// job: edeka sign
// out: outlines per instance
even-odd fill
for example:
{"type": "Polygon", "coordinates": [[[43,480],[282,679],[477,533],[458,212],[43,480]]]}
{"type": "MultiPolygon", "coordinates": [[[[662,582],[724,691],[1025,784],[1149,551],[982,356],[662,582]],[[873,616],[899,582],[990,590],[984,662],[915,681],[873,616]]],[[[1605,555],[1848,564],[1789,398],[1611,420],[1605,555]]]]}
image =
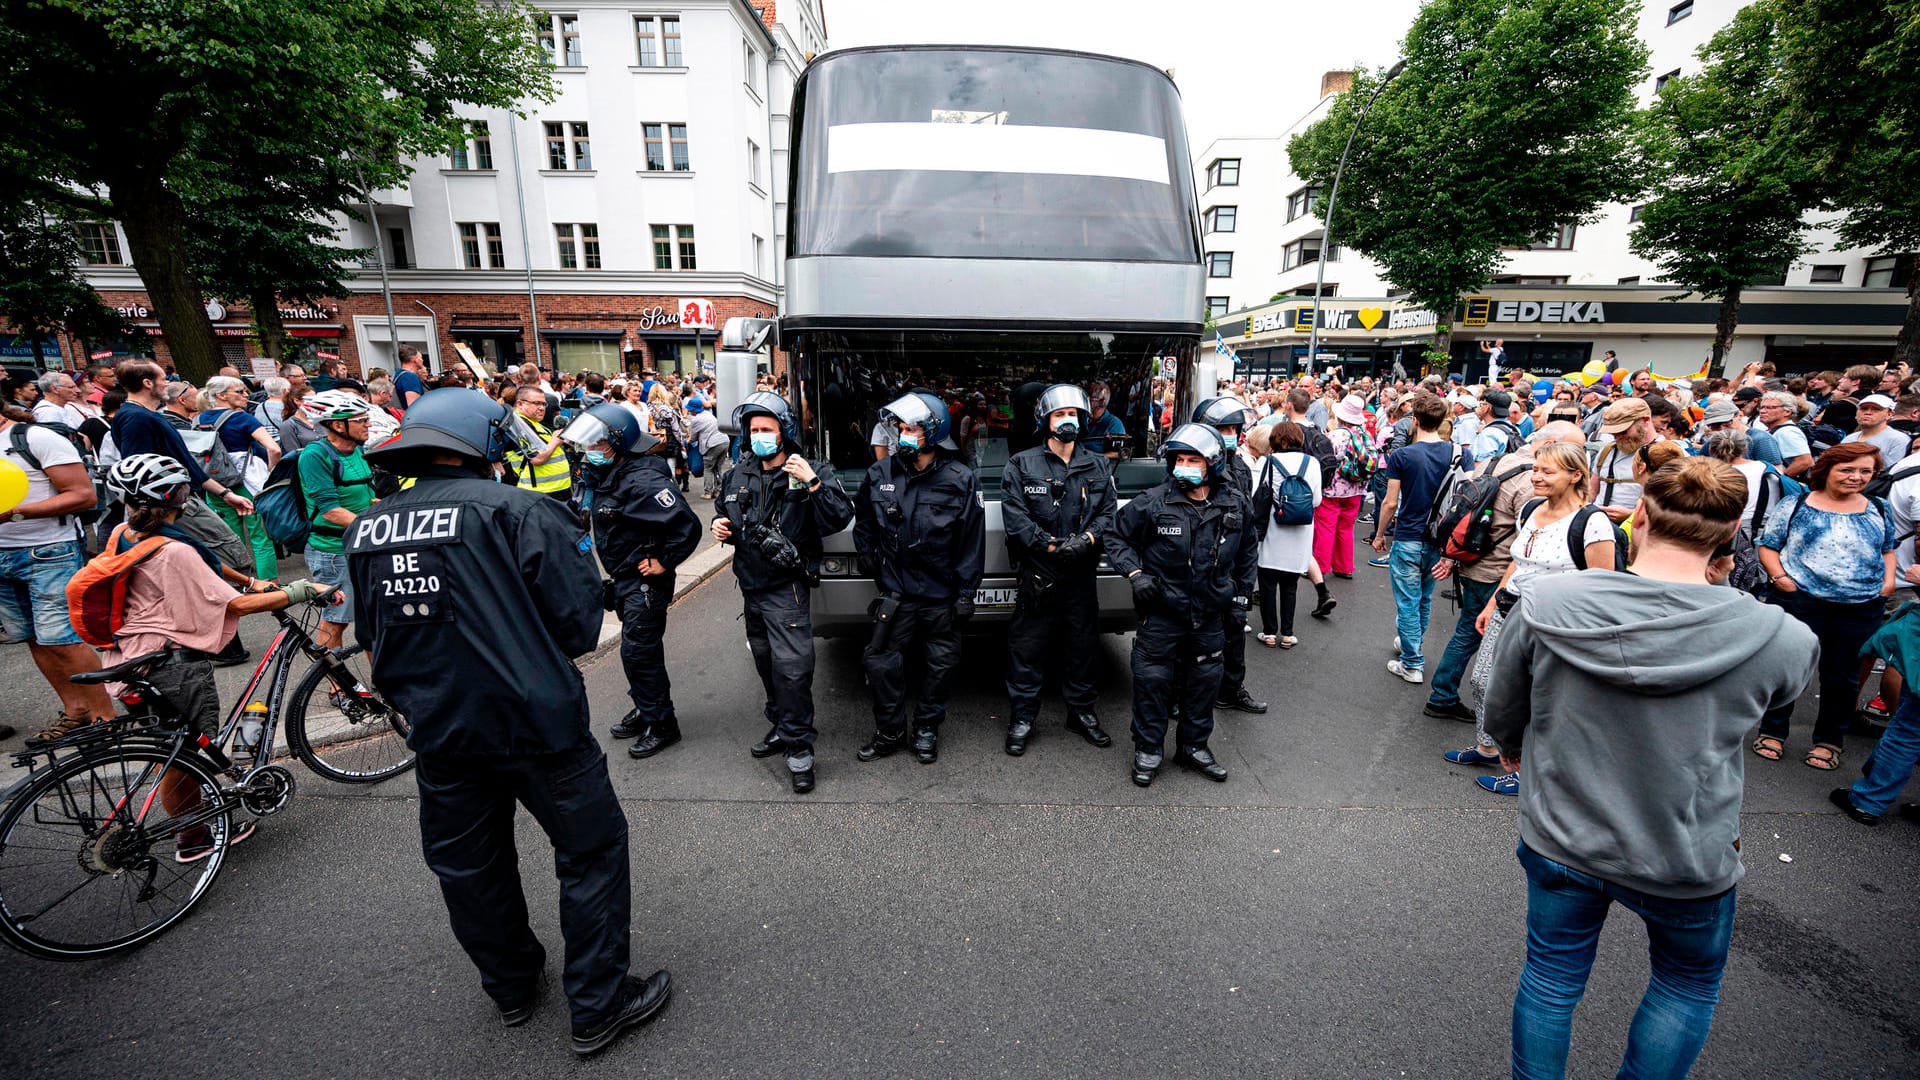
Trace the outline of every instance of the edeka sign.
{"type": "Polygon", "coordinates": [[[1508,323],[1553,323],[1560,324],[1603,323],[1607,322],[1603,301],[1494,301],[1488,296],[1465,298],[1462,326],[1486,326],[1489,322],[1508,323]]]}

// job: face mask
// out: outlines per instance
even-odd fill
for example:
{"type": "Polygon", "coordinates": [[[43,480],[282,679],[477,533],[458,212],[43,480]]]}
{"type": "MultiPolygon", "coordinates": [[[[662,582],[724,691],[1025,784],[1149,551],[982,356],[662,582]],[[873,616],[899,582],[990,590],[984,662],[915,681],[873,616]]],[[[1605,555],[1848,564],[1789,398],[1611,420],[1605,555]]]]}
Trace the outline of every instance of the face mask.
{"type": "Polygon", "coordinates": [[[1205,480],[1205,473],[1202,468],[1190,466],[1175,466],[1172,475],[1177,485],[1184,491],[1191,491],[1202,485],[1205,480]]]}
{"type": "Polygon", "coordinates": [[[587,463],[596,466],[604,466],[610,464],[614,461],[614,456],[611,452],[601,451],[588,451],[583,455],[587,463]]]}
{"type": "Polygon", "coordinates": [[[1226,449],[1231,450],[1236,449],[1239,444],[1239,435],[1235,432],[1230,431],[1220,432],[1220,437],[1226,449]]]}
{"type": "Polygon", "coordinates": [[[1063,442],[1070,443],[1076,441],[1080,433],[1079,424],[1073,420],[1065,420],[1053,427],[1053,437],[1063,442]]]}
{"type": "Polygon", "coordinates": [[[752,453],[759,458],[770,458],[779,452],[781,441],[779,434],[760,432],[751,434],[750,439],[750,445],[752,453]]]}
{"type": "Polygon", "coordinates": [[[898,448],[901,452],[909,454],[917,454],[921,449],[921,443],[919,437],[902,432],[899,439],[898,448]]]}

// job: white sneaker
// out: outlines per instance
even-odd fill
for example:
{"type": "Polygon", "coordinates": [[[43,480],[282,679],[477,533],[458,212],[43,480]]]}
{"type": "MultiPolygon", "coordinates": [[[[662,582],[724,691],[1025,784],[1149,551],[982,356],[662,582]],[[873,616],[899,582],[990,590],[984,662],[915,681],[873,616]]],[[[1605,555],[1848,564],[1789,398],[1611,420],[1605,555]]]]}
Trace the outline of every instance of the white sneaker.
{"type": "Polygon", "coordinates": [[[1393,650],[1397,656],[1401,650],[1401,638],[1396,634],[1393,640],[1393,650]]]}
{"type": "Polygon", "coordinates": [[[1399,677],[1411,684],[1422,684],[1424,676],[1422,669],[1413,669],[1405,667],[1397,658],[1387,663],[1386,668],[1390,673],[1399,677]]]}

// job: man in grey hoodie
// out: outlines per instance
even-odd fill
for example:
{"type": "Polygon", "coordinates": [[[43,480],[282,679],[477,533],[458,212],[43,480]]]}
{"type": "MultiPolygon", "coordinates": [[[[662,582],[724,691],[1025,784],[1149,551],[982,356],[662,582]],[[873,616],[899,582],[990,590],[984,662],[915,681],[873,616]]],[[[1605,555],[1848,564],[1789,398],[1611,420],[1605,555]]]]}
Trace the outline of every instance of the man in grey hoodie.
{"type": "Polygon", "coordinates": [[[1738,851],[1746,734],[1769,708],[1798,700],[1816,667],[1819,645],[1805,625],[1739,591],[1708,583],[1714,549],[1731,538],[1745,507],[1745,479],[1723,461],[1695,456],[1667,465],[1650,477],[1632,519],[1636,549],[1630,573],[1567,574],[1531,579],[1498,645],[1486,706],[1486,732],[1497,742],[1506,768],[1521,771],[1519,858],[1528,877],[1528,950],[1511,1017],[1513,1077],[1563,1077],[1574,1009],[1584,991],[1602,926],[1615,901],[1642,918],[1650,936],[1651,980],[1630,1030],[1621,1076],[1684,1077],[1706,1041],[1732,934],[1735,886],[1745,872],[1738,851]]]}

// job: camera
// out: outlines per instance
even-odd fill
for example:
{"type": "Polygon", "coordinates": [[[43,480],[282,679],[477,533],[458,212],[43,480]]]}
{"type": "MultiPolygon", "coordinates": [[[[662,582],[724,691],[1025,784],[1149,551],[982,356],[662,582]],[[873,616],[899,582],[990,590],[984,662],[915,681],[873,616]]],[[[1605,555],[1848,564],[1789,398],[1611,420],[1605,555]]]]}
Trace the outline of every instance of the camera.
{"type": "Polygon", "coordinates": [[[804,568],[805,560],[797,546],[779,529],[772,525],[763,523],[749,527],[747,538],[758,554],[772,566],[783,571],[796,572],[804,568]]]}

